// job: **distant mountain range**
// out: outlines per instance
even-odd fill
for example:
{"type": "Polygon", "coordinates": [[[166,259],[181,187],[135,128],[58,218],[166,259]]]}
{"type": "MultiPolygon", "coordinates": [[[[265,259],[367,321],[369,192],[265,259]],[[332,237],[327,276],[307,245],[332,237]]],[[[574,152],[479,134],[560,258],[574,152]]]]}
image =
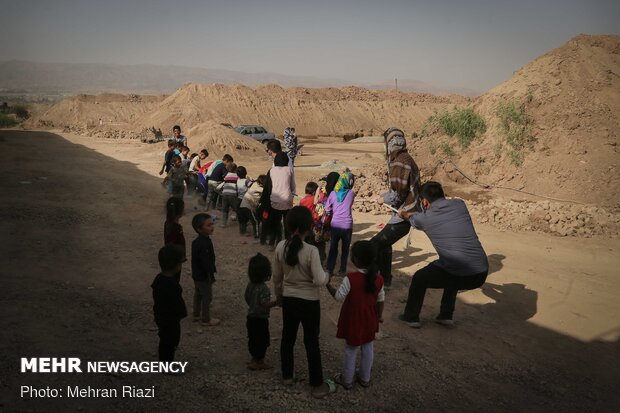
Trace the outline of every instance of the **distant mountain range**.
{"type": "MultiPolygon", "coordinates": [[[[292,76],[269,72],[259,73],[250,73],[227,70],[144,64],[135,65],[46,63],[13,60],[0,62],[0,92],[49,93],[65,94],[111,92],[150,94],[170,93],[186,83],[216,83],[229,84],[236,83],[252,86],[264,84],[277,84],[283,87],[297,86],[314,88],[351,86],[352,82],[340,79],[324,79],[306,76],[292,76]]],[[[466,89],[450,89],[437,87],[421,81],[398,79],[398,89],[403,91],[444,95],[453,93],[471,96],[478,95],[478,91],[466,89]]],[[[371,89],[394,89],[394,80],[389,81],[354,85],[371,89]]]]}

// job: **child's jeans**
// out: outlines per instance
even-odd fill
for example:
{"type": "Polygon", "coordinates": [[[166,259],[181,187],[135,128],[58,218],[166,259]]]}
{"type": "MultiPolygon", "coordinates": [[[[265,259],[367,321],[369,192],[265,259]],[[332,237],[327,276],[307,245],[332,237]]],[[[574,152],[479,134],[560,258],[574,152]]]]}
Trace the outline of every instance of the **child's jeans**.
{"type": "Polygon", "coordinates": [[[374,358],[374,341],[358,346],[351,346],[345,343],[344,360],[342,378],[344,383],[351,384],[353,383],[355,371],[356,361],[358,351],[361,346],[361,356],[359,374],[359,378],[365,382],[370,382],[370,376],[374,358]]]}
{"type": "Polygon", "coordinates": [[[159,361],[173,361],[175,352],[180,340],[180,319],[156,319],[155,321],[159,330],[158,334],[160,338],[159,345],[159,361]]]}
{"type": "Polygon", "coordinates": [[[344,229],[333,227],[331,229],[331,236],[329,252],[328,254],[326,268],[329,273],[333,272],[335,268],[338,255],[338,247],[339,241],[342,241],[340,272],[346,273],[347,263],[352,236],[352,228],[348,229],[344,229]]]}
{"type": "MultiPolygon", "coordinates": [[[[288,210],[279,210],[270,208],[268,217],[263,228],[266,229],[265,239],[268,235],[269,239],[269,245],[274,246],[278,244],[282,239],[282,230],[283,226],[282,223],[285,219],[288,212],[288,210]]],[[[288,234],[288,230],[285,230],[285,238],[288,234]]],[[[263,242],[263,237],[261,234],[261,245],[263,242]]]]}
{"type": "Polygon", "coordinates": [[[234,194],[232,195],[223,195],[222,198],[223,225],[227,225],[228,222],[229,212],[230,209],[236,213],[237,212],[237,208],[239,201],[238,197],[234,194]]]}
{"type": "Polygon", "coordinates": [[[255,216],[253,212],[249,208],[245,207],[238,208],[237,217],[239,226],[240,234],[245,234],[246,232],[248,223],[251,223],[253,230],[253,235],[256,239],[258,237],[257,226],[257,221],[255,216]]]}
{"type": "Polygon", "coordinates": [[[220,196],[219,192],[217,190],[217,186],[222,182],[213,181],[209,180],[208,183],[208,190],[207,207],[209,208],[216,209],[217,204],[220,196]]]}
{"type": "Polygon", "coordinates": [[[254,360],[263,360],[265,356],[266,351],[270,344],[269,319],[267,318],[249,317],[248,315],[246,323],[248,335],[248,348],[251,355],[254,360]]]}
{"type": "Polygon", "coordinates": [[[194,280],[195,288],[193,304],[193,317],[201,317],[201,321],[205,322],[209,322],[211,318],[209,308],[212,301],[212,281],[200,281],[194,280]]]}

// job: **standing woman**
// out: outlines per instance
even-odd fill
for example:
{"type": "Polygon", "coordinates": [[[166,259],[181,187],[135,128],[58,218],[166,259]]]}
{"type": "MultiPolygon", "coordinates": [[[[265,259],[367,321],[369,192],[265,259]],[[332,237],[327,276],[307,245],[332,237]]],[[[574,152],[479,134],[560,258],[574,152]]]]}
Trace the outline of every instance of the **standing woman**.
{"type": "Polygon", "coordinates": [[[289,168],[289,159],[285,152],[278,152],[274,159],[274,165],[268,173],[266,182],[261,199],[261,211],[266,212],[266,236],[261,235],[261,243],[264,244],[268,234],[270,237],[269,244],[271,249],[275,249],[275,245],[282,240],[282,222],[288,212],[293,206],[294,195],[296,188],[293,168],[289,168]]]}
{"type": "Polygon", "coordinates": [[[297,137],[295,133],[295,129],[288,127],[284,131],[283,135],[283,139],[285,146],[286,152],[293,165],[297,154],[298,142],[297,137]]]}
{"type": "MultiPolygon", "coordinates": [[[[420,181],[420,172],[417,165],[407,150],[406,141],[403,131],[397,128],[389,128],[384,133],[386,157],[388,170],[388,179],[389,191],[377,199],[378,204],[384,203],[396,209],[410,213],[421,210],[419,205],[420,181]]],[[[391,218],[381,231],[371,239],[376,245],[378,252],[376,263],[381,274],[384,278],[384,285],[386,289],[391,287],[392,277],[391,271],[392,261],[392,245],[408,234],[412,224],[393,213],[391,218]]]]}

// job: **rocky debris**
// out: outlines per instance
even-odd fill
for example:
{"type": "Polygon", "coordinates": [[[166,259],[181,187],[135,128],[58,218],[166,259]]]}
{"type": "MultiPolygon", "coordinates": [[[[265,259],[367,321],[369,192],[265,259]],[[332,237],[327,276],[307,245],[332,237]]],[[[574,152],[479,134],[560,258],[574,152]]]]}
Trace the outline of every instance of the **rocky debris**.
{"type": "Polygon", "coordinates": [[[536,231],[554,234],[560,236],[574,236],[587,238],[596,235],[618,236],[620,232],[620,211],[610,211],[596,206],[572,204],[548,201],[529,202],[500,199],[493,199],[484,203],[468,202],[473,219],[481,223],[487,223],[499,229],[519,231],[536,231]]]}
{"type": "Polygon", "coordinates": [[[327,168],[334,169],[339,168],[337,161],[338,160],[330,160],[325,162],[324,162],[319,166],[322,168],[327,168]]]}
{"type": "Polygon", "coordinates": [[[364,136],[364,133],[362,132],[357,132],[353,133],[347,133],[343,134],[342,138],[344,142],[348,142],[359,138],[364,136]]]}
{"type": "Polygon", "coordinates": [[[381,136],[374,136],[369,136],[361,137],[350,141],[350,142],[355,143],[383,143],[385,139],[381,136]]]}
{"type": "Polygon", "coordinates": [[[168,140],[170,138],[166,136],[165,136],[161,130],[161,128],[157,129],[153,126],[154,127],[149,128],[145,131],[144,132],[144,136],[140,136],[140,141],[144,143],[156,143],[168,140]],[[150,132],[153,135],[149,135],[150,132]]]}
{"type": "Polygon", "coordinates": [[[153,134],[147,129],[140,131],[136,131],[124,129],[120,129],[105,127],[96,127],[77,125],[65,125],[62,129],[63,133],[71,133],[79,135],[99,138],[108,139],[138,139],[144,142],[153,138],[153,134]]]}
{"type": "MultiPolygon", "coordinates": [[[[564,203],[545,200],[541,201],[517,201],[498,198],[482,202],[465,200],[475,223],[487,224],[502,230],[521,231],[534,231],[553,234],[559,236],[571,236],[588,238],[595,235],[620,236],[620,209],[607,209],[595,206],[564,203]]],[[[367,165],[363,170],[368,172],[360,172],[356,173],[355,189],[357,196],[353,206],[354,212],[371,213],[376,215],[389,214],[387,208],[376,203],[373,198],[388,191],[386,169],[378,165],[367,165]]],[[[426,180],[422,174],[422,181],[426,180]]]]}

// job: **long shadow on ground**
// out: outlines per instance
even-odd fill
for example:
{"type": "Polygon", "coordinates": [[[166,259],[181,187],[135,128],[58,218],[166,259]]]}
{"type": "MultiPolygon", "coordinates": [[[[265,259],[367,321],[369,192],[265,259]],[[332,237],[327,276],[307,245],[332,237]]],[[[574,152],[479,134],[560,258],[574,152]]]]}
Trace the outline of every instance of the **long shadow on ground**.
{"type": "MultiPolygon", "coordinates": [[[[179,377],[144,374],[19,374],[19,357],[79,357],[85,361],[124,360],[155,361],[157,341],[152,315],[150,283],[157,272],[156,253],[162,242],[164,193],[158,179],[140,171],[135,165],[106,157],[82,145],[73,144],[53,133],[0,131],[0,169],[3,179],[0,231],[3,248],[1,317],[0,366],[3,372],[0,390],[2,411],[240,411],[303,411],[322,412],[349,411],[353,408],[369,411],[528,411],[614,411],[619,404],[619,342],[584,342],[527,322],[536,311],[537,293],[520,284],[498,285],[491,278],[482,291],[495,301],[484,305],[457,304],[459,325],[451,331],[428,322],[438,309],[439,295],[429,294],[423,312],[424,327],[420,330],[410,330],[394,319],[404,306],[396,299],[406,293],[408,279],[402,278],[388,295],[386,305],[385,338],[376,342],[372,387],[367,389],[341,390],[324,401],[311,400],[304,382],[287,389],[278,380],[278,354],[281,313],[275,308],[271,318],[272,345],[268,356],[277,367],[267,372],[248,372],[243,362],[247,357],[243,292],[247,259],[239,254],[234,229],[217,231],[214,240],[223,269],[215,289],[214,310],[226,318],[221,328],[202,331],[185,319],[178,359],[190,362],[189,374],[179,377]],[[97,388],[156,387],[155,399],[32,399],[19,397],[21,386],[64,388],[77,385],[97,388]]],[[[332,319],[337,318],[339,306],[325,294],[322,300],[323,313],[321,343],[325,375],[332,374],[340,369],[343,342],[336,339],[332,319]]],[[[298,378],[306,378],[305,354],[299,337],[296,354],[298,378]]],[[[185,267],[182,281],[188,305],[193,288],[185,267]]],[[[419,251],[413,250],[413,258],[397,257],[398,265],[412,265],[407,259],[420,260],[419,251]]],[[[492,272],[502,268],[502,256],[490,256],[492,272]]],[[[189,243],[193,237],[187,215],[183,223],[189,243]]]]}

